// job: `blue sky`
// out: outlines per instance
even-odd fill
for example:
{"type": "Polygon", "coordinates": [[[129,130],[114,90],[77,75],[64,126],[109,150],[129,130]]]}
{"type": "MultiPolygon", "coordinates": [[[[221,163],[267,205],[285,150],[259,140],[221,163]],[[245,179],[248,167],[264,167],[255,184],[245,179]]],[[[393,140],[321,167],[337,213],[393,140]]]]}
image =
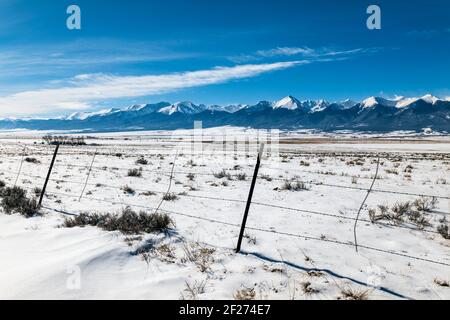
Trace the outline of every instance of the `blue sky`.
{"type": "Polygon", "coordinates": [[[450,3],[446,1],[340,1],[234,0],[220,1],[188,0],[142,1],[65,0],[52,1],[0,0],[0,117],[10,116],[17,117],[60,115],[82,110],[95,110],[107,107],[122,107],[137,103],[189,100],[209,104],[254,103],[260,100],[276,100],[291,94],[301,99],[326,99],[334,101],[349,98],[357,100],[376,95],[391,97],[396,95],[419,96],[429,93],[443,97],[450,96],[449,80],[450,68],[450,3]],[[82,29],[69,31],[66,27],[66,9],[71,3],[81,7],[82,29]],[[382,30],[366,29],[366,9],[372,3],[381,7],[382,30]]]}

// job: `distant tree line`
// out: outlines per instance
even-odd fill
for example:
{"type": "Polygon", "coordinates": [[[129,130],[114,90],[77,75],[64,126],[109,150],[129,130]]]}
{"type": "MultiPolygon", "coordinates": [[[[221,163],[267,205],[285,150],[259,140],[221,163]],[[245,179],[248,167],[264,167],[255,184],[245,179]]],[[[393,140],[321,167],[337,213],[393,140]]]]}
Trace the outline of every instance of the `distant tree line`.
{"type": "Polygon", "coordinates": [[[69,136],[59,136],[47,135],[42,138],[45,143],[52,145],[86,145],[85,138],[81,136],[77,137],[69,136]]]}

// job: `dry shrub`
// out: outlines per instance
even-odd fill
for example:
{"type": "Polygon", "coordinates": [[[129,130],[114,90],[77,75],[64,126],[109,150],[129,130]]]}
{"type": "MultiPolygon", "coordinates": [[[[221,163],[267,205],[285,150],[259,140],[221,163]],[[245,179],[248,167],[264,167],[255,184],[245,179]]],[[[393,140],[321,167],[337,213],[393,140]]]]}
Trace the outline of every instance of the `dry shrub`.
{"type": "Polygon", "coordinates": [[[434,283],[438,285],[438,286],[445,287],[449,287],[450,285],[448,281],[436,278],[434,279],[434,283]]]}
{"type": "Polygon", "coordinates": [[[435,197],[421,197],[417,199],[416,199],[413,204],[419,211],[430,212],[434,209],[435,209],[438,203],[438,199],[435,197]]]}
{"type": "Polygon", "coordinates": [[[235,175],[236,179],[240,181],[245,181],[247,178],[247,174],[245,173],[239,173],[235,175]]]}
{"type": "Polygon", "coordinates": [[[286,179],[280,189],[282,190],[293,191],[298,191],[309,190],[305,182],[298,180],[291,181],[287,180],[286,179]]]}
{"type": "Polygon", "coordinates": [[[42,214],[39,211],[40,207],[36,199],[27,197],[26,191],[19,187],[15,186],[13,187],[0,188],[0,197],[2,198],[1,205],[3,209],[6,214],[11,214],[16,212],[26,217],[31,217],[42,214]]]}
{"type": "Polygon", "coordinates": [[[197,242],[192,243],[185,243],[183,247],[184,252],[185,256],[182,260],[182,262],[192,262],[198,267],[201,272],[206,272],[215,261],[214,255],[215,251],[215,248],[210,248],[197,242]]]}
{"type": "Polygon", "coordinates": [[[237,291],[233,294],[233,298],[236,300],[254,300],[256,296],[256,292],[255,292],[254,288],[242,288],[244,289],[236,290],[237,291]]]}
{"type": "Polygon", "coordinates": [[[307,281],[303,281],[305,282],[301,282],[301,287],[304,294],[312,294],[317,293],[320,291],[310,286],[312,285],[311,282],[307,281]]]}
{"type": "Polygon", "coordinates": [[[226,178],[229,180],[232,180],[232,178],[231,174],[227,173],[225,169],[221,170],[223,171],[213,173],[213,175],[214,177],[219,179],[226,178]]]}
{"type": "Polygon", "coordinates": [[[129,194],[134,194],[135,192],[135,190],[127,185],[121,188],[124,192],[124,193],[129,194]]]}
{"type": "Polygon", "coordinates": [[[37,159],[32,157],[27,157],[23,160],[26,162],[35,164],[39,164],[41,162],[37,159]]]}
{"type": "Polygon", "coordinates": [[[181,296],[181,300],[198,300],[200,294],[201,294],[205,293],[206,281],[207,280],[205,280],[197,282],[196,280],[194,283],[189,283],[187,280],[185,283],[185,289],[183,290],[184,294],[182,292],[181,296]]]}
{"type": "Polygon", "coordinates": [[[127,176],[132,177],[142,177],[142,170],[141,168],[137,169],[135,168],[133,169],[129,169],[127,173],[127,176]]]}
{"type": "Polygon", "coordinates": [[[167,214],[153,213],[150,214],[144,211],[138,213],[127,207],[121,213],[117,214],[82,213],[72,218],[66,218],[63,226],[68,228],[88,226],[95,226],[107,231],[119,231],[125,234],[138,234],[145,233],[166,232],[170,227],[174,226],[174,222],[167,214]]]}
{"type": "Polygon", "coordinates": [[[166,201],[174,201],[179,199],[179,197],[174,193],[167,193],[163,196],[163,200],[166,201]]]}
{"type": "Polygon", "coordinates": [[[398,202],[394,204],[391,208],[385,205],[379,205],[377,209],[369,208],[369,217],[372,223],[382,220],[386,220],[396,225],[400,225],[404,222],[406,217],[411,223],[422,229],[427,226],[431,225],[427,216],[424,210],[418,210],[423,208],[424,206],[428,206],[428,201],[431,201],[423,198],[420,198],[412,203],[408,201],[406,202],[398,202]]]}
{"type": "Polygon", "coordinates": [[[300,162],[300,166],[310,166],[310,163],[306,161],[302,160],[300,162]]]}
{"type": "Polygon", "coordinates": [[[369,290],[360,290],[348,287],[349,288],[342,289],[341,291],[342,297],[342,299],[349,300],[367,300],[369,295],[369,290]]]}
{"type": "Polygon", "coordinates": [[[437,228],[437,230],[441,236],[445,239],[450,239],[450,231],[449,224],[444,222],[445,223],[440,224],[437,228]]]}

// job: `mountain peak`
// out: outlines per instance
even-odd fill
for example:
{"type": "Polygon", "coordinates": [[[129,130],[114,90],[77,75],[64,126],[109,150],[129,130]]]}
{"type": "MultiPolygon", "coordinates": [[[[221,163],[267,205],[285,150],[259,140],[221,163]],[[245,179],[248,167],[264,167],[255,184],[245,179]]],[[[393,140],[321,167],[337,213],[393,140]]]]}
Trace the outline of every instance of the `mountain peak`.
{"type": "Polygon", "coordinates": [[[178,102],[172,105],[167,106],[160,109],[158,112],[166,114],[171,115],[175,113],[190,114],[194,114],[202,112],[206,110],[207,110],[207,108],[205,104],[196,105],[190,101],[181,101],[183,102],[178,102]]]}
{"type": "Polygon", "coordinates": [[[297,99],[289,95],[289,96],[286,97],[276,102],[275,103],[273,108],[275,109],[279,109],[281,108],[283,109],[294,110],[299,108],[301,104],[297,99]]]}
{"type": "Polygon", "coordinates": [[[114,113],[120,111],[120,109],[116,108],[111,108],[109,109],[103,109],[99,111],[91,112],[75,112],[64,118],[66,120],[85,120],[91,117],[96,116],[102,116],[114,113]]]}
{"type": "Polygon", "coordinates": [[[338,103],[343,109],[348,109],[353,107],[358,104],[356,101],[349,99],[347,99],[338,103]]]}
{"type": "Polygon", "coordinates": [[[396,106],[397,102],[392,100],[390,100],[380,97],[373,96],[363,100],[362,105],[365,108],[369,108],[377,105],[390,106],[396,106]]]}
{"type": "Polygon", "coordinates": [[[137,104],[135,105],[129,106],[129,107],[125,109],[128,111],[137,111],[145,107],[145,105],[137,104]]]}
{"type": "Polygon", "coordinates": [[[121,109],[108,109],[92,112],[74,112],[70,116],[48,119],[0,119],[0,129],[12,129],[21,128],[43,130],[123,130],[141,128],[146,130],[159,129],[175,129],[192,125],[193,115],[202,113],[207,110],[211,111],[202,114],[201,119],[205,122],[205,126],[222,126],[231,125],[267,128],[278,128],[287,129],[300,128],[323,129],[379,130],[383,131],[398,130],[420,130],[427,127],[447,133],[450,126],[450,103],[448,97],[444,100],[428,94],[420,98],[395,97],[395,99],[387,99],[379,97],[370,97],[359,103],[348,99],[343,101],[330,104],[324,100],[306,100],[300,101],[290,95],[276,102],[261,101],[253,105],[228,105],[230,106],[195,104],[189,101],[178,102],[173,104],[165,102],[150,104],[137,104],[121,109]],[[220,113],[228,111],[229,115],[224,115],[220,113]]]}
{"type": "Polygon", "coordinates": [[[420,99],[428,103],[434,104],[438,101],[440,100],[440,99],[430,94],[425,94],[427,95],[422,96],[420,99]]]}

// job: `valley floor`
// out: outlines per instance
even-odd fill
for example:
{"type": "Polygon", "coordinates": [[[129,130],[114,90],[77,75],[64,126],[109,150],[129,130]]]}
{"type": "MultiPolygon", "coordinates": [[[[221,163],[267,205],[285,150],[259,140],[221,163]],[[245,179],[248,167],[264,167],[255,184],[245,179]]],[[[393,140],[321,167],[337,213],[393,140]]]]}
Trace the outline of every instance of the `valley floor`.
{"type": "MultiPolygon", "coordinates": [[[[450,241],[437,232],[437,227],[450,221],[450,139],[442,137],[429,141],[398,142],[308,141],[291,140],[280,145],[278,155],[270,154],[270,145],[264,154],[249,215],[241,254],[234,253],[256,159],[256,145],[226,144],[202,143],[201,151],[186,141],[161,136],[109,135],[92,136],[87,146],[61,146],[43,203],[44,216],[27,219],[17,214],[9,215],[0,212],[0,299],[342,299],[357,298],[380,299],[450,299],[450,258],[450,241]],[[154,212],[169,188],[173,199],[163,201],[159,210],[170,215],[175,222],[174,229],[165,234],[124,235],[118,232],[107,232],[95,227],[61,228],[65,218],[84,212],[115,213],[128,206],[137,211],[154,212]],[[417,200],[435,201],[433,208],[419,213],[426,222],[420,223],[407,213],[398,219],[384,218],[372,223],[370,213],[378,212],[380,204],[387,206],[390,213],[397,204],[412,203],[417,200]],[[361,211],[356,230],[358,250],[354,246],[354,226],[358,211],[375,177],[374,187],[361,211]],[[142,177],[127,176],[129,169],[137,169],[142,177]],[[143,158],[149,163],[135,163],[143,158]]],[[[55,146],[40,145],[40,138],[35,135],[0,137],[0,179],[8,186],[19,185],[32,194],[43,185],[55,146]]]]}

